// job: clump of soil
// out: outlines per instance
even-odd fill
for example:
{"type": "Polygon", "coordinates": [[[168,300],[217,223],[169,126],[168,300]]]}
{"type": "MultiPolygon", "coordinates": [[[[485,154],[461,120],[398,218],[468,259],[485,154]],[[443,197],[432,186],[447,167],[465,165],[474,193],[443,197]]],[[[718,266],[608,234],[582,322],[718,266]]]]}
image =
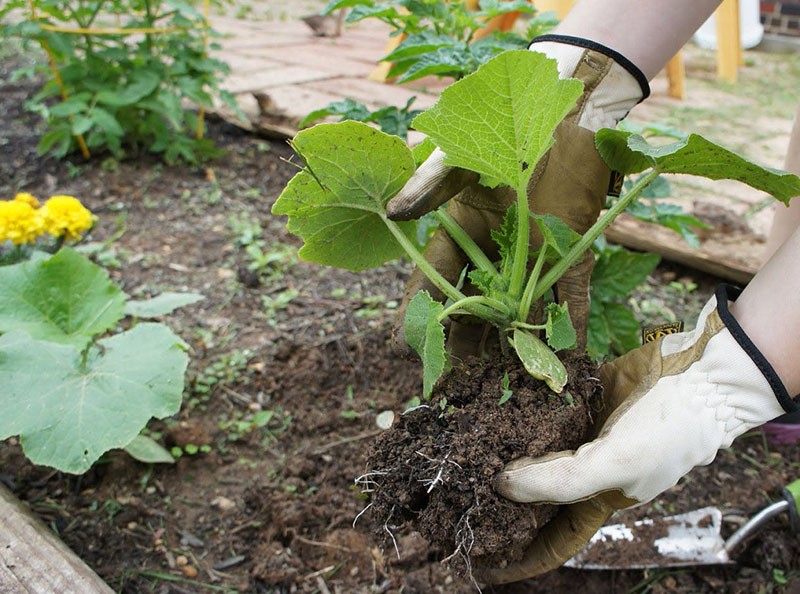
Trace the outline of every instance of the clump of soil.
{"type": "Polygon", "coordinates": [[[596,377],[596,367],[586,358],[571,353],[564,360],[570,380],[564,392],[558,395],[527,373],[517,359],[483,361],[475,358],[456,368],[436,387],[429,406],[421,406],[404,413],[391,429],[379,437],[368,460],[369,471],[358,480],[372,496],[369,513],[376,523],[375,529],[393,556],[394,532],[405,523],[409,523],[433,545],[449,556],[450,565],[459,572],[469,574],[476,564],[498,566],[520,559],[543,525],[554,517],[557,506],[514,503],[500,496],[493,488],[493,477],[509,462],[521,456],[540,456],[549,452],[574,449],[589,439],[592,426],[592,415],[599,405],[600,384],[596,377]],[[513,397],[499,405],[506,371],[513,397]]]}

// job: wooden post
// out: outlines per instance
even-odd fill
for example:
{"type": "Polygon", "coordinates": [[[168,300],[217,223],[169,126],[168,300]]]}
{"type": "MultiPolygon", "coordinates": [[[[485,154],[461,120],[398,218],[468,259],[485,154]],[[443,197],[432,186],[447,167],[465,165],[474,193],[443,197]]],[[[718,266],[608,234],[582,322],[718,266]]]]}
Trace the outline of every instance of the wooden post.
{"type": "Polygon", "coordinates": [[[23,504],[0,484],[0,592],[7,594],[46,594],[74,592],[84,594],[114,594],[113,590],[96,574],[23,504]]]}
{"type": "Polygon", "coordinates": [[[737,82],[739,65],[741,58],[741,43],[739,31],[739,19],[738,0],[724,0],[715,13],[717,40],[717,71],[718,79],[733,83],[737,82]]]}
{"type": "Polygon", "coordinates": [[[666,72],[668,80],[668,96],[678,99],[685,99],[685,67],[683,58],[680,51],[666,64],[666,72]]]}

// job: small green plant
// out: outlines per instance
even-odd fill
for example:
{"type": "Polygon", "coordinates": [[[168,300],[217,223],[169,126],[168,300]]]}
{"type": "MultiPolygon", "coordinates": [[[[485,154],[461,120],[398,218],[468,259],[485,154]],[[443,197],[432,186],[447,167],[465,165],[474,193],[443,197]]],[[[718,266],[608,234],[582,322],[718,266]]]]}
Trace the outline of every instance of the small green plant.
{"type": "Polygon", "coordinates": [[[501,392],[501,397],[497,403],[501,405],[505,403],[513,397],[513,392],[510,388],[510,380],[507,372],[505,371],[502,379],[501,392]]]}
{"type": "Polygon", "coordinates": [[[406,36],[396,49],[381,59],[393,63],[387,78],[399,77],[397,82],[405,82],[431,75],[460,78],[475,71],[479,66],[504,50],[525,48],[532,36],[540,34],[555,23],[550,13],[533,19],[525,35],[496,31],[475,41],[477,32],[486,26],[488,20],[513,12],[536,14],[534,7],[525,0],[481,0],[478,11],[469,10],[464,2],[442,2],[438,0],[398,0],[394,1],[360,0],[332,0],[325,9],[325,14],[344,8],[351,8],[345,22],[351,23],[370,18],[378,19],[393,28],[393,34],[406,36]]]}
{"type": "Polygon", "coordinates": [[[327,117],[338,116],[343,121],[351,120],[377,124],[383,132],[406,139],[413,119],[420,114],[421,110],[410,109],[416,97],[411,97],[404,107],[386,106],[373,111],[364,104],[348,98],[343,100],[333,102],[321,109],[313,111],[302,120],[299,125],[301,129],[327,117]]]}
{"type": "Polygon", "coordinates": [[[139,434],[151,417],[161,418],[174,414],[181,405],[184,373],[188,360],[186,344],[163,324],[138,320],[157,317],[202,298],[198,295],[166,293],[149,300],[134,301],[111,282],[105,270],[63,243],[77,240],[94,222],[93,216],[72,196],[55,196],[38,208],[38,201],[28,194],[20,194],[12,201],[0,201],[0,255],[12,255],[7,265],[0,265],[0,374],[4,379],[0,399],[0,440],[19,434],[23,450],[32,462],[76,474],[86,471],[106,450],[125,447],[132,456],[149,461],[166,461],[153,440],[139,434]],[[52,236],[51,254],[40,249],[44,232],[52,236]],[[129,319],[128,330],[118,329],[124,317],[129,319]]]}
{"type": "Polygon", "coordinates": [[[208,53],[217,46],[207,42],[215,34],[202,14],[189,3],[164,0],[7,0],[0,9],[0,20],[14,11],[24,12],[28,19],[4,25],[0,30],[0,36],[39,42],[51,62],[39,69],[50,78],[27,104],[28,108],[41,115],[47,126],[39,144],[39,151],[62,157],[79,148],[87,159],[92,151],[107,152],[120,159],[126,152],[142,150],[162,155],[168,163],[181,159],[191,163],[219,154],[211,141],[203,137],[202,110],[211,108],[216,97],[235,109],[234,97],[220,88],[221,78],[228,67],[208,53]],[[188,109],[184,103],[194,104],[201,112],[188,109]]]}
{"type": "Polygon", "coordinates": [[[426,261],[413,242],[414,224],[389,221],[384,207],[414,173],[416,157],[402,141],[357,122],[321,124],[297,134],[292,145],[307,165],[289,183],[273,207],[273,214],[288,215],[287,228],[305,241],[298,255],[310,261],[356,271],[372,268],[405,253],[448,299],[446,303],[435,302],[427,292],[420,292],[410,300],[404,324],[406,340],[423,360],[423,393],[426,398],[448,365],[443,321],[453,314],[470,314],[496,326],[501,336],[501,345],[511,344],[528,372],[559,394],[567,383],[566,370],[553,351],[574,348],[576,339],[567,304],[546,300],[558,278],[600,237],[604,229],[662,173],[679,173],[740,180],[785,201],[800,192],[800,177],[760,167],[696,135],[667,145],[652,146],[641,136],[621,130],[602,129],[596,135],[596,148],[609,166],[625,175],[641,174],[635,186],[617,200],[582,237],[552,215],[533,215],[529,209],[527,187],[536,165],[553,143],[553,133],[583,91],[579,80],[559,80],[555,62],[536,52],[508,51],[484,64],[478,71],[445,89],[436,105],[415,119],[414,127],[424,133],[445,153],[447,164],[479,173],[484,186],[510,186],[518,198],[493,238],[499,247],[500,261],[492,262],[443,208],[435,215],[474,266],[468,277],[480,294],[467,296],[426,261]],[[543,246],[533,251],[529,246],[531,222],[541,231],[543,246]],[[544,300],[543,308],[532,308],[534,303],[544,300]]]}

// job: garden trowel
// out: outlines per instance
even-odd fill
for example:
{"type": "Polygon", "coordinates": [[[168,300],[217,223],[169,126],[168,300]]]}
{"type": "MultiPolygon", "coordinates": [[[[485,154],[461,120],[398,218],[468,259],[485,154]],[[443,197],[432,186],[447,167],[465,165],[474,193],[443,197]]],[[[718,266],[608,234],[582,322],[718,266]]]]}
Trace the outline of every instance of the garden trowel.
{"type": "Polygon", "coordinates": [[[735,563],[731,555],[744,540],[761,529],[773,517],[788,511],[792,531],[800,531],[800,480],[795,480],[783,490],[784,499],[761,510],[725,541],[721,536],[722,514],[717,507],[707,507],[681,514],[660,518],[649,518],[629,523],[621,523],[604,526],[594,535],[587,545],[564,565],[568,567],[583,569],[640,569],[656,567],[674,567],[704,565],[722,565],[735,563]]]}

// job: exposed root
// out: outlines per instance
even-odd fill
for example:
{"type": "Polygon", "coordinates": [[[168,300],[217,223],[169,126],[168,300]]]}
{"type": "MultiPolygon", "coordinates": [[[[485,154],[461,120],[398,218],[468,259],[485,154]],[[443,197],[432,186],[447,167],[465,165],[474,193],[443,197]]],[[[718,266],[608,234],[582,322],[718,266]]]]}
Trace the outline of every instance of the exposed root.
{"type": "Polygon", "coordinates": [[[392,541],[398,560],[401,559],[398,546],[394,535],[389,528],[388,523],[394,513],[395,507],[393,506],[383,526],[384,531],[389,535],[392,541]]]}
{"type": "Polygon", "coordinates": [[[456,527],[455,544],[455,549],[452,554],[442,560],[442,563],[448,564],[456,557],[460,557],[464,564],[465,572],[479,593],[482,591],[473,574],[470,556],[475,540],[474,533],[470,524],[469,519],[472,512],[478,505],[477,500],[474,505],[468,509],[460,519],[456,527]]]}

